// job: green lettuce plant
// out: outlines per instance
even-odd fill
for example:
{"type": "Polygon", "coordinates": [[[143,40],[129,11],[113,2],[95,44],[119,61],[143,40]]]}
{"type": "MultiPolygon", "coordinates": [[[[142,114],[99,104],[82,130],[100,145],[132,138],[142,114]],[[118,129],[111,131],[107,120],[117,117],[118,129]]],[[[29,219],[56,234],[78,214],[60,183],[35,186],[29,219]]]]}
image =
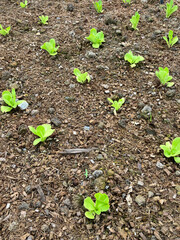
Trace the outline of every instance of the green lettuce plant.
{"type": "Polygon", "coordinates": [[[114,115],[117,115],[117,112],[121,107],[124,103],[125,102],[125,98],[122,98],[117,101],[113,101],[112,99],[108,98],[106,99],[111,103],[113,104],[111,105],[114,109],[114,115]]]}
{"type": "Polygon", "coordinates": [[[125,3],[126,3],[130,4],[131,2],[131,0],[121,0],[125,3]]]}
{"type": "Polygon", "coordinates": [[[172,15],[171,14],[178,10],[178,6],[176,5],[173,6],[174,3],[173,0],[170,0],[170,2],[166,4],[166,18],[168,18],[172,15]]]}
{"type": "Polygon", "coordinates": [[[47,16],[41,15],[43,16],[39,16],[39,18],[41,21],[41,23],[45,25],[46,24],[48,24],[48,22],[47,22],[49,17],[47,16]]]}
{"type": "Polygon", "coordinates": [[[103,12],[102,7],[102,1],[100,0],[97,2],[93,2],[95,8],[98,13],[102,13],[103,12]]]}
{"type": "Polygon", "coordinates": [[[1,24],[0,25],[0,34],[4,36],[8,35],[10,31],[11,27],[10,26],[4,29],[3,28],[1,24]]]}
{"type": "Polygon", "coordinates": [[[55,130],[56,129],[51,129],[51,125],[49,124],[42,124],[44,125],[40,125],[35,129],[34,127],[30,126],[29,127],[30,131],[34,134],[40,137],[36,139],[35,139],[33,143],[33,145],[37,145],[38,143],[43,142],[47,139],[47,137],[51,136],[55,130]]]}
{"type": "Polygon", "coordinates": [[[136,11],[135,16],[134,14],[130,20],[131,24],[132,24],[132,28],[135,30],[138,30],[137,26],[139,22],[140,16],[141,15],[137,12],[136,11]]]}
{"type": "Polygon", "coordinates": [[[160,81],[163,85],[167,84],[167,87],[170,87],[174,85],[174,82],[170,82],[168,81],[172,80],[172,76],[169,75],[169,70],[166,66],[164,69],[160,67],[159,66],[159,71],[156,71],[155,73],[157,77],[158,77],[160,81]]]}
{"type": "Polygon", "coordinates": [[[134,56],[132,52],[133,51],[129,51],[129,52],[125,54],[124,59],[130,63],[131,68],[135,67],[138,62],[139,64],[139,62],[144,60],[145,59],[141,56],[134,56]]]}
{"type": "Polygon", "coordinates": [[[90,31],[90,35],[87,37],[85,38],[92,42],[93,49],[94,48],[99,48],[99,46],[103,43],[101,42],[105,42],[104,37],[103,31],[101,31],[97,33],[97,30],[94,28],[93,27],[90,31]]]}
{"type": "Polygon", "coordinates": [[[56,55],[57,55],[57,51],[59,47],[59,46],[56,47],[55,39],[50,39],[50,41],[49,42],[45,42],[41,47],[41,49],[42,49],[46,50],[49,54],[53,56],[56,55]]]}
{"type": "Polygon", "coordinates": [[[13,109],[14,109],[19,105],[25,101],[23,100],[16,100],[16,95],[15,90],[13,87],[12,92],[8,91],[3,91],[2,96],[3,101],[9,106],[1,106],[1,110],[3,113],[8,112],[9,112],[13,109]]]}
{"type": "Polygon", "coordinates": [[[177,36],[173,38],[173,32],[171,29],[168,34],[168,38],[165,36],[163,36],[163,38],[166,42],[169,48],[173,46],[178,40],[178,37],[177,36]]]}
{"type": "Polygon", "coordinates": [[[82,84],[86,82],[86,79],[89,83],[90,81],[90,77],[88,73],[87,72],[83,73],[81,73],[81,71],[77,68],[75,68],[74,71],[74,73],[78,82],[82,83],[82,84]]]}
{"type": "Polygon", "coordinates": [[[28,3],[27,0],[25,0],[24,4],[23,2],[20,2],[21,9],[22,8],[26,8],[28,3]]]}
{"type": "Polygon", "coordinates": [[[84,207],[90,211],[88,211],[85,212],[85,216],[90,219],[94,219],[96,214],[99,215],[102,213],[100,212],[105,212],[109,210],[110,206],[109,203],[109,199],[107,195],[105,194],[99,193],[97,193],[93,196],[95,196],[96,200],[95,204],[93,201],[90,197],[87,197],[84,201],[84,207]]]}
{"type": "Polygon", "coordinates": [[[176,157],[179,155],[180,155],[180,137],[177,137],[177,139],[176,137],[173,141],[171,145],[170,142],[166,142],[166,145],[160,145],[160,148],[164,150],[164,154],[167,158],[174,157],[174,159],[176,163],[180,163],[180,157],[176,157]]]}

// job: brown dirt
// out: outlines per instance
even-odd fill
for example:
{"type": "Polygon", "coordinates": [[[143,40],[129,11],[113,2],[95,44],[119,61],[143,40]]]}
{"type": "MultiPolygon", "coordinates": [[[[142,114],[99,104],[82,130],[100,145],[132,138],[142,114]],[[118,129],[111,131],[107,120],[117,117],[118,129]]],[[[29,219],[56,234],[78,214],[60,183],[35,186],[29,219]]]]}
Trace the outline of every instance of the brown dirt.
{"type": "Polygon", "coordinates": [[[47,0],[31,1],[27,9],[21,9],[15,0],[1,0],[0,11],[0,23],[3,27],[11,25],[12,29],[8,37],[0,37],[0,75],[1,79],[0,92],[10,88],[15,84],[17,88],[17,96],[20,96],[30,104],[26,111],[17,110],[7,114],[0,114],[0,167],[0,240],[61,239],[73,239],[77,240],[94,239],[122,239],[179,240],[179,197],[177,193],[179,167],[173,160],[164,158],[159,146],[167,141],[171,141],[180,134],[179,53],[180,47],[179,43],[169,50],[162,38],[171,28],[180,38],[179,19],[179,10],[166,21],[164,11],[160,6],[158,1],[152,1],[148,4],[143,4],[139,1],[132,1],[131,6],[126,6],[119,0],[103,1],[104,14],[96,14],[91,1],[82,0],[72,1],[74,8],[73,12],[67,11],[67,5],[71,2],[63,1],[51,1],[47,0]],[[102,191],[108,195],[110,200],[110,210],[93,221],[86,219],[84,215],[83,200],[88,196],[93,198],[96,191],[94,178],[91,177],[93,172],[99,169],[103,170],[103,177],[100,178],[102,191]],[[55,133],[49,140],[37,147],[32,146],[34,135],[26,128],[30,125],[35,126],[45,123],[50,123],[53,117],[58,118],[61,122],[60,126],[53,126],[55,133]],[[154,73],[159,67],[168,67],[175,83],[172,96],[168,97],[169,88],[160,86],[154,73]],[[85,38],[93,27],[104,31],[106,41],[100,49],[93,49],[91,45],[85,38]],[[126,101],[117,117],[113,115],[106,97],[125,96],[126,101]],[[122,57],[130,50],[144,57],[145,61],[132,70],[122,57]],[[40,46],[53,37],[60,46],[58,56],[54,58],[49,56],[47,52],[41,50],[40,46]],[[76,82],[73,72],[75,66],[93,76],[89,84],[81,85],[76,82]],[[92,148],[98,148],[89,153],[70,155],[61,155],[62,150],[72,148],[92,148]],[[129,19],[138,10],[141,16],[138,32],[131,31],[129,19]],[[144,105],[152,106],[152,121],[142,118],[140,113],[144,105]],[[38,16],[43,14],[49,16],[49,24],[45,26],[38,25],[38,16]],[[139,207],[135,200],[137,194],[145,197],[145,204],[139,207]],[[85,57],[88,51],[93,51],[97,55],[93,58],[85,57]],[[158,161],[165,165],[161,170],[156,165],[158,161]],[[85,169],[89,170],[89,178],[84,178],[85,169]],[[34,116],[30,113],[34,109],[38,110],[38,114],[34,116]],[[115,21],[107,25],[108,18],[115,21]],[[55,113],[50,112],[49,108],[55,108],[55,113]],[[84,130],[84,126],[88,126],[91,130],[84,130]],[[153,196],[148,196],[149,191],[153,192],[153,196]],[[138,181],[143,182],[144,186],[139,185],[138,181]],[[117,30],[123,33],[119,36],[117,30]],[[69,96],[72,101],[66,100],[69,96]],[[22,207],[23,202],[28,203],[22,207]]]}

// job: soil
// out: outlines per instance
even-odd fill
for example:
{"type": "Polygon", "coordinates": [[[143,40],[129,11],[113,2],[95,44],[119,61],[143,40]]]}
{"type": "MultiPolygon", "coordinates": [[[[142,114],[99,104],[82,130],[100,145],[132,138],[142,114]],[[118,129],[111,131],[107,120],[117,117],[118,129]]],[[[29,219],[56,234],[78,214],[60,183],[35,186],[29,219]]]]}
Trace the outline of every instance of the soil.
{"type": "Polygon", "coordinates": [[[64,240],[108,239],[151,240],[178,240],[180,231],[179,206],[179,165],[172,159],[165,158],[159,146],[180,136],[180,94],[179,87],[180,41],[169,49],[162,38],[171,28],[174,32],[174,36],[180,36],[180,9],[165,20],[165,11],[158,1],[133,1],[129,6],[118,0],[103,0],[104,13],[97,14],[91,1],[83,0],[66,1],[50,0],[29,1],[28,7],[23,10],[15,0],[1,0],[0,11],[0,23],[3,27],[12,26],[8,37],[0,36],[0,92],[16,87],[17,98],[26,100],[30,106],[24,111],[17,109],[6,114],[0,113],[0,240],[9,240],[57,239],[64,240]],[[93,199],[96,192],[106,193],[110,200],[110,210],[92,220],[86,219],[83,201],[88,195],[93,199]],[[28,126],[36,126],[50,122],[55,133],[45,142],[33,147],[34,135],[28,130],[28,126]],[[105,33],[105,41],[99,49],[93,49],[91,44],[85,38],[93,27],[105,33]],[[160,85],[155,73],[159,67],[168,67],[175,84],[170,88],[160,85]],[[53,37],[59,46],[58,55],[53,57],[39,47],[53,37]],[[134,54],[143,56],[145,60],[134,68],[124,61],[124,56],[130,49],[134,54]],[[77,82],[72,72],[75,67],[91,75],[91,82],[83,85],[77,82]],[[119,113],[115,117],[107,98],[117,99],[125,96],[126,100],[119,113]],[[132,31],[129,20],[136,10],[140,13],[139,31],[132,31]],[[90,148],[91,151],[75,154],[63,154],[64,149],[90,148]],[[49,15],[49,24],[41,26],[38,22],[39,15],[49,15]],[[144,106],[153,108],[149,117],[141,115],[144,106]],[[94,170],[101,170],[99,176],[93,176],[94,170]],[[87,168],[88,178],[84,175],[87,168]]]}

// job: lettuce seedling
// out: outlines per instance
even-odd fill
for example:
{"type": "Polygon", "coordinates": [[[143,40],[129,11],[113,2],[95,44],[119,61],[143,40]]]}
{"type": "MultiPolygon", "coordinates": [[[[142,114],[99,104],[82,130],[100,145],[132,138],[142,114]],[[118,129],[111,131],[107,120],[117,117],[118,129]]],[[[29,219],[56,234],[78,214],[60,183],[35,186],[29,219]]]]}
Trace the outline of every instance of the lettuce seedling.
{"type": "Polygon", "coordinates": [[[21,9],[22,8],[26,8],[28,3],[27,0],[25,0],[24,4],[23,2],[20,2],[21,9]]]}
{"type": "Polygon", "coordinates": [[[178,37],[177,36],[173,38],[173,32],[171,29],[168,34],[169,41],[166,36],[163,36],[163,38],[166,42],[169,48],[173,46],[178,40],[178,37]]]}
{"type": "Polygon", "coordinates": [[[2,94],[2,97],[3,101],[9,106],[1,106],[1,110],[3,113],[11,111],[11,110],[16,108],[19,105],[25,101],[23,100],[16,100],[16,95],[15,90],[13,87],[12,92],[8,91],[4,91],[2,94]]]}
{"type": "Polygon", "coordinates": [[[41,47],[41,49],[42,49],[46,50],[49,54],[53,56],[56,55],[57,55],[57,51],[59,47],[59,46],[56,47],[55,39],[50,39],[50,41],[49,42],[45,42],[41,47]]]}
{"type": "Polygon", "coordinates": [[[168,18],[172,15],[171,14],[178,10],[178,6],[176,5],[173,6],[173,2],[174,4],[173,0],[170,0],[170,2],[166,4],[166,18],[168,18]]]}
{"type": "Polygon", "coordinates": [[[98,34],[97,31],[95,28],[92,28],[90,31],[90,35],[87,37],[85,38],[92,42],[93,49],[94,48],[99,48],[99,46],[103,43],[101,42],[105,42],[104,37],[103,31],[100,31],[98,34]]]}
{"type": "Polygon", "coordinates": [[[176,157],[179,155],[180,155],[180,137],[178,137],[174,139],[171,146],[170,142],[166,142],[166,145],[160,145],[160,148],[164,150],[164,154],[167,158],[174,157],[174,159],[176,163],[180,163],[180,157],[176,157]]]}
{"type": "Polygon", "coordinates": [[[107,99],[108,101],[112,103],[112,105],[111,105],[114,109],[114,115],[117,115],[117,112],[121,107],[124,103],[125,102],[125,98],[122,98],[117,101],[113,101],[112,99],[108,98],[107,99]]]}
{"type": "Polygon", "coordinates": [[[39,16],[39,20],[40,19],[42,24],[48,24],[48,22],[47,22],[49,17],[47,16],[41,15],[43,16],[39,16]]]}
{"type": "Polygon", "coordinates": [[[126,3],[130,4],[131,2],[131,0],[123,0],[124,3],[126,3]]]}
{"type": "Polygon", "coordinates": [[[90,219],[94,219],[96,214],[99,215],[102,213],[100,212],[105,212],[109,210],[110,206],[109,205],[109,199],[107,195],[105,194],[99,193],[97,193],[93,196],[95,196],[96,200],[95,204],[92,199],[89,197],[87,197],[84,201],[84,207],[90,211],[88,211],[85,212],[85,216],[90,219]]]}
{"type": "Polygon", "coordinates": [[[0,25],[0,34],[4,36],[8,35],[11,28],[10,26],[4,29],[3,28],[1,24],[0,25]]]}
{"type": "Polygon", "coordinates": [[[141,15],[137,12],[136,11],[135,16],[134,14],[130,20],[131,24],[132,24],[132,28],[135,30],[138,30],[137,26],[139,22],[140,16],[141,15]]]}
{"type": "Polygon", "coordinates": [[[30,126],[29,127],[30,131],[34,134],[40,137],[40,138],[34,140],[33,145],[37,145],[38,143],[43,142],[47,139],[47,137],[51,136],[52,134],[55,130],[56,129],[51,129],[51,125],[49,124],[42,124],[44,125],[40,125],[35,129],[34,127],[30,126]]]}
{"type": "Polygon", "coordinates": [[[102,13],[103,12],[102,7],[102,1],[100,0],[97,2],[93,2],[95,8],[98,13],[102,13]]]}
{"type": "Polygon", "coordinates": [[[167,87],[170,87],[174,85],[174,82],[170,82],[168,81],[172,80],[172,76],[169,76],[169,70],[166,66],[164,69],[160,67],[159,66],[159,71],[157,71],[155,72],[157,77],[158,77],[160,81],[163,85],[167,84],[167,87]]]}
{"type": "Polygon", "coordinates": [[[74,71],[74,73],[78,82],[82,83],[82,84],[86,82],[86,79],[89,83],[90,81],[90,77],[88,73],[87,72],[83,73],[81,73],[81,71],[77,68],[75,68],[74,71]]]}
{"type": "Polygon", "coordinates": [[[133,51],[129,51],[129,52],[125,54],[124,59],[130,63],[131,68],[135,67],[138,62],[139,64],[139,62],[144,60],[145,59],[141,56],[134,56],[132,52],[133,51]]]}

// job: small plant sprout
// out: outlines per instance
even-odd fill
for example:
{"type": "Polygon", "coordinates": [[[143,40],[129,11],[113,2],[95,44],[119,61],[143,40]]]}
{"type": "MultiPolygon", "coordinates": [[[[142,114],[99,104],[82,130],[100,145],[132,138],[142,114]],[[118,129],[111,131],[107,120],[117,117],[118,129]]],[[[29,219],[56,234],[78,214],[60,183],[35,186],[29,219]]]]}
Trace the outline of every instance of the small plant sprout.
{"type": "Polygon", "coordinates": [[[173,38],[173,32],[171,29],[168,34],[168,38],[165,36],[163,36],[163,38],[166,42],[169,48],[173,46],[178,40],[178,37],[177,36],[173,38]]]}
{"type": "Polygon", "coordinates": [[[24,4],[23,2],[20,2],[21,9],[22,8],[26,8],[28,3],[27,0],[25,0],[24,4]]]}
{"type": "Polygon", "coordinates": [[[166,18],[168,18],[172,15],[171,14],[178,10],[178,6],[176,5],[173,6],[174,3],[173,0],[170,0],[170,2],[166,4],[166,18]]]}
{"type": "Polygon", "coordinates": [[[89,170],[85,169],[85,173],[84,174],[87,179],[88,176],[88,171],[89,170]]]}
{"type": "Polygon", "coordinates": [[[3,28],[1,24],[0,25],[0,34],[4,36],[8,35],[10,31],[11,27],[10,26],[4,29],[3,28]]]}
{"type": "Polygon", "coordinates": [[[145,59],[141,56],[134,56],[132,52],[133,51],[129,51],[129,52],[125,54],[124,59],[130,63],[131,68],[135,67],[138,62],[139,64],[139,62],[144,60],[145,59]]]}
{"type": "Polygon", "coordinates": [[[124,103],[125,102],[125,98],[122,98],[117,101],[113,101],[112,99],[108,98],[106,99],[111,103],[113,104],[111,105],[114,109],[114,115],[117,115],[117,112],[121,107],[124,103]]]}
{"type": "Polygon", "coordinates": [[[49,17],[47,16],[41,15],[43,16],[39,16],[39,19],[42,21],[40,23],[44,24],[44,25],[49,23],[47,22],[49,17]]]}
{"type": "Polygon", "coordinates": [[[174,139],[171,146],[170,142],[166,142],[166,145],[160,145],[160,148],[163,149],[165,157],[170,158],[170,157],[174,157],[174,159],[176,163],[180,163],[180,157],[176,157],[179,155],[180,155],[180,137],[178,137],[174,139]]]}
{"type": "Polygon", "coordinates": [[[167,87],[170,87],[174,85],[174,82],[170,82],[168,81],[172,80],[172,76],[169,76],[169,70],[166,66],[164,69],[160,67],[159,66],[159,71],[157,71],[155,72],[157,77],[158,77],[160,81],[163,85],[167,84],[167,87]]]}
{"type": "Polygon", "coordinates": [[[93,2],[95,8],[98,13],[102,13],[103,12],[102,7],[102,1],[100,0],[97,2],[93,2]]]}
{"type": "Polygon", "coordinates": [[[136,11],[135,16],[134,14],[130,20],[131,24],[132,24],[132,28],[135,30],[138,30],[137,26],[139,22],[140,16],[141,15],[137,12],[136,11]]]}
{"type": "Polygon", "coordinates": [[[35,129],[34,127],[30,126],[29,127],[30,131],[34,134],[38,136],[39,136],[39,138],[34,140],[33,145],[37,145],[38,143],[43,142],[47,139],[47,137],[51,136],[55,130],[56,129],[51,129],[51,125],[49,124],[42,124],[44,125],[40,125],[35,129]]]}
{"type": "Polygon", "coordinates": [[[89,83],[90,81],[90,77],[88,73],[87,72],[83,73],[81,73],[81,71],[77,68],[75,68],[74,71],[74,73],[78,82],[82,83],[82,84],[86,82],[86,79],[89,83]]]}
{"type": "Polygon", "coordinates": [[[8,106],[1,106],[1,111],[4,113],[9,112],[13,109],[18,108],[16,107],[25,101],[23,100],[16,100],[16,95],[15,90],[13,87],[12,92],[6,91],[5,90],[2,94],[2,98],[3,100],[8,106]]]}
{"type": "Polygon", "coordinates": [[[57,55],[57,51],[59,47],[59,46],[56,47],[55,39],[50,39],[50,41],[49,42],[45,42],[41,47],[41,49],[42,49],[46,50],[49,54],[53,56],[56,55],[57,55]]]}
{"type": "Polygon", "coordinates": [[[109,199],[107,195],[105,194],[99,193],[97,193],[93,196],[95,196],[96,200],[95,204],[92,199],[89,197],[87,197],[84,201],[84,207],[90,211],[88,211],[85,212],[85,216],[90,219],[94,219],[96,214],[99,215],[102,213],[100,212],[105,212],[109,210],[110,206],[109,205],[109,199]]]}
{"type": "Polygon", "coordinates": [[[131,2],[131,0],[121,0],[125,3],[126,3],[130,4],[131,2]]]}
{"type": "Polygon", "coordinates": [[[105,42],[104,37],[103,31],[101,31],[97,33],[97,30],[94,28],[93,27],[90,31],[90,35],[87,37],[85,38],[92,42],[93,49],[94,48],[99,48],[99,46],[103,43],[101,42],[105,42]]]}

